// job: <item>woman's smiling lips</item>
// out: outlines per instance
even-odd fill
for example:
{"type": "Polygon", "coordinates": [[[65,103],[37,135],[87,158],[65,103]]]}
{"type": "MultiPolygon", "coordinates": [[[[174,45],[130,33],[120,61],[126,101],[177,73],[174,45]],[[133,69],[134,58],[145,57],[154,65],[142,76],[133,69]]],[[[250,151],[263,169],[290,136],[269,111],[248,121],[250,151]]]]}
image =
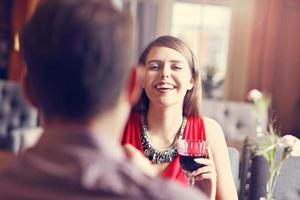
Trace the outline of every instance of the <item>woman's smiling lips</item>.
{"type": "Polygon", "coordinates": [[[164,92],[175,89],[176,88],[175,85],[171,84],[172,83],[168,83],[162,82],[164,83],[159,83],[155,85],[155,89],[159,91],[160,92],[164,92]]]}

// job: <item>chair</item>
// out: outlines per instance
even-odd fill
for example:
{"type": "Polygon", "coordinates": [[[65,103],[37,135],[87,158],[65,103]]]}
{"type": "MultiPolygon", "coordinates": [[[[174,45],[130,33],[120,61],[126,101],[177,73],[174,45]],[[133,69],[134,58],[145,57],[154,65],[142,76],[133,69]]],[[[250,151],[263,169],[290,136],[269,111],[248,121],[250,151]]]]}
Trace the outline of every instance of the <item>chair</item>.
{"type": "MultiPolygon", "coordinates": [[[[300,165],[300,157],[289,157],[282,167],[277,180],[274,191],[274,199],[279,200],[291,200],[300,199],[300,184],[299,186],[300,178],[300,171],[298,166],[300,165]]],[[[266,185],[268,178],[268,168],[266,160],[261,156],[253,156],[249,159],[252,159],[251,164],[248,170],[248,179],[247,181],[249,185],[249,193],[244,193],[245,195],[239,199],[246,200],[252,200],[258,199],[263,196],[265,196],[266,189],[266,185]]]]}
{"type": "Polygon", "coordinates": [[[18,152],[20,147],[20,143],[18,141],[18,135],[14,134],[15,130],[24,128],[28,128],[35,127],[37,124],[38,114],[37,116],[37,111],[26,102],[21,89],[20,85],[12,81],[5,81],[1,80],[0,83],[0,149],[10,151],[18,152]]]}
{"type": "Polygon", "coordinates": [[[236,188],[239,188],[240,183],[239,178],[239,170],[240,156],[238,150],[232,147],[228,147],[228,151],[230,160],[231,167],[234,180],[236,188]]]}
{"type": "Polygon", "coordinates": [[[300,199],[300,172],[299,168],[300,162],[300,158],[298,157],[290,157],[284,164],[279,175],[277,180],[277,184],[275,185],[274,198],[277,200],[289,200],[300,199]]]}
{"type": "Polygon", "coordinates": [[[15,129],[12,133],[14,140],[14,146],[18,147],[16,153],[20,153],[34,146],[42,135],[43,133],[43,129],[40,127],[33,127],[29,128],[15,129]]]}
{"type": "MultiPolygon", "coordinates": [[[[261,160],[262,158],[257,159],[259,158],[252,159],[254,158],[252,153],[251,150],[251,146],[249,142],[248,138],[247,138],[244,143],[242,154],[242,160],[240,164],[240,172],[239,170],[240,183],[239,200],[246,200],[249,198],[250,192],[250,188],[251,170],[253,159],[254,161],[255,162],[263,162],[265,161],[261,160]]],[[[255,170],[259,172],[261,171],[259,170],[255,170]]]]}
{"type": "Polygon", "coordinates": [[[243,145],[246,138],[254,135],[256,129],[255,118],[256,114],[253,104],[244,102],[226,101],[215,100],[211,99],[204,99],[202,103],[202,107],[201,107],[203,115],[211,118],[217,121],[221,126],[224,132],[226,140],[229,146],[232,146],[238,149],[241,154],[243,145]]]}
{"type": "MultiPolygon", "coordinates": [[[[249,176],[248,171],[252,161],[250,158],[249,146],[247,144],[247,138],[254,136],[256,128],[255,118],[256,114],[255,108],[252,103],[229,101],[224,101],[212,99],[203,99],[202,105],[201,107],[203,116],[209,117],[217,121],[221,126],[224,132],[226,140],[228,146],[236,148],[239,152],[241,162],[240,163],[239,169],[233,169],[233,170],[238,170],[238,181],[234,171],[233,172],[234,177],[237,188],[240,188],[240,196],[245,196],[248,192],[249,186],[247,176],[249,176]]],[[[262,128],[266,129],[267,120],[266,118],[262,128]]],[[[231,163],[232,167],[237,166],[232,161],[231,163]]]]}

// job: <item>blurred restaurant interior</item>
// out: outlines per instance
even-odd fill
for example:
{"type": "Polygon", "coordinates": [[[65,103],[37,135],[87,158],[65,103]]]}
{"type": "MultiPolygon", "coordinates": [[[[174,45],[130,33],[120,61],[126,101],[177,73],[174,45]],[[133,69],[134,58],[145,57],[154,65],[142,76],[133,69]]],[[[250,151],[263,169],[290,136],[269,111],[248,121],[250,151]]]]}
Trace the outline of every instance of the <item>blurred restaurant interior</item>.
{"type": "MultiPolygon", "coordinates": [[[[152,40],[161,35],[171,35],[179,37],[189,45],[198,59],[198,64],[200,65],[203,88],[203,112],[219,121],[223,128],[229,145],[237,148],[241,155],[245,138],[256,131],[253,124],[255,120],[244,106],[252,105],[247,96],[252,89],[260,90],[271,97],[271,107],[266,111],[268,116],[265,120],[274,120],[275,126],[279,128],[283,135],[290,134],[300,137],[300,0],[122,0],[113,0],[120,9],[125,9],[131,12],[134,20],[135,36],[133,54],[133,59],[137,61],[138,56],[145,46],[152,40]],[[229,123],[234,123],[235,127],[234,131],[241,130],[245,132],[243,138],[239,132],[232,133],[229,123]],[[253,129],[247,130],[242,129],[251,121],[253,129]],[[229,120],[231,113],[238,113],[238,117],[229,120]]],[[[18,35],[23,24],[33,13],[35,8],[41,0],[0,0],[0,76],[1,82],[12,82],[18,86],[22,84],[22,77],[25,72],[25,66],[22,59],[18,39],[18,35]]],[[[5,141],[0,143],[2,149],[11,149],[16,152],[20,152],[20,146],[25,139],[17,139],[17,131],[13,131],[13,125],[5,128],[1,127],[2,123],[14,124],[10,122],[1,122],[7,112],[2,109],[3,99],[3,91],[0,100],[0,139],[5,141]],[[15,140],[13,144],[7,145],[8,140],[15,140]],[[8,137],[8,131],[15,132],[8,137]]],[[[38,126],[37,113],[29,109],[23,118],[30,115],[33,119],[23,126],[33,127],[38,126]]],[[[242,188],[246,183],[241,180],[238,187],[242,188]]]]}
{"type": "MultiPolygon", "coordinates": [[[[272,103],[271,114],[275,115],[283,133],[290,133],[300,136],[300,86],[300,20],[300,2],[293,0],[193,0],[128,0],[123,3],[118,2],[124,9],[129,9],[132,13],[135,21],[136,35],[134,57],[136,58],[146,44],[157,36],[170,34],[181,38],[188,43],[198,58],[202,73],[202,79],[212,82],[207,87],[207,97],[225,100],[246,101],[248,91],[254,88],[272,95],[272,103]]],[[[2,80],[12,80],[20,82],[24,69],[24,65],[20,56],[18,40],[18,34],[23,24],[31,15],[40,0],[0,0],[0,71],[2,80]]]]}

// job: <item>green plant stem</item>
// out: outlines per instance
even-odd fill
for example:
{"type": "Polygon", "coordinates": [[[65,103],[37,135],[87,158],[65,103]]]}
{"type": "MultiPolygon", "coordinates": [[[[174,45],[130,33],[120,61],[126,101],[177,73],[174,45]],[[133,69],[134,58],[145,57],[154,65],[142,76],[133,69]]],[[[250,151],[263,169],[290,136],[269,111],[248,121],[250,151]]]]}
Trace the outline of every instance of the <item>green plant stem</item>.
{"type": "Polygon", "coordinates": [[[272,170],[270,170],[269,174],[270,172],[270,175],[269,180],[267,184],[267,195],[266,195],[268,200],[271,199],[272,199],[273,194],[276,183],[277,178],[279,173],[279,170],[278,169],[274,169],[274,171],[272,170]]]}
{"type": "Polygon", "coordinates": [[[269,171],[269,179],[267,184],[267,188],[266,194],[267,200],[271,200],[272,198],[275,187],[277,180],[278,176],[282,166],[289,156],[289,154],[287,154],[287,155],[283,157],[277,166],[275,166],[275,160],[273,160],[269,163],[270,168],[269,171]]]}

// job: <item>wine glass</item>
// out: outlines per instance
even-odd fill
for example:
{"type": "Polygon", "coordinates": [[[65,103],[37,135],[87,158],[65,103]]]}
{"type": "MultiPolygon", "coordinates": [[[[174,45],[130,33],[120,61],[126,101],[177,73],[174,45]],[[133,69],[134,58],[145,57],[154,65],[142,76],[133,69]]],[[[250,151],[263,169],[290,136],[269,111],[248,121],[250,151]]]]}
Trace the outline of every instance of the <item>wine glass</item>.
{"type": "Polygon", "coordinates": [[[203,164],[200,164],[194,161],[194,159],[199,158],[208,158],[207,145],[207,141],[205,140],[187,140],[183,139],[178,141],[178,152],[180,159],[180,163],[181,167],[184,171],[188,179],[188,185],[193,187],[194,183],[194,177],[192,174],[192,172],[204,166],[203,164]]]}

